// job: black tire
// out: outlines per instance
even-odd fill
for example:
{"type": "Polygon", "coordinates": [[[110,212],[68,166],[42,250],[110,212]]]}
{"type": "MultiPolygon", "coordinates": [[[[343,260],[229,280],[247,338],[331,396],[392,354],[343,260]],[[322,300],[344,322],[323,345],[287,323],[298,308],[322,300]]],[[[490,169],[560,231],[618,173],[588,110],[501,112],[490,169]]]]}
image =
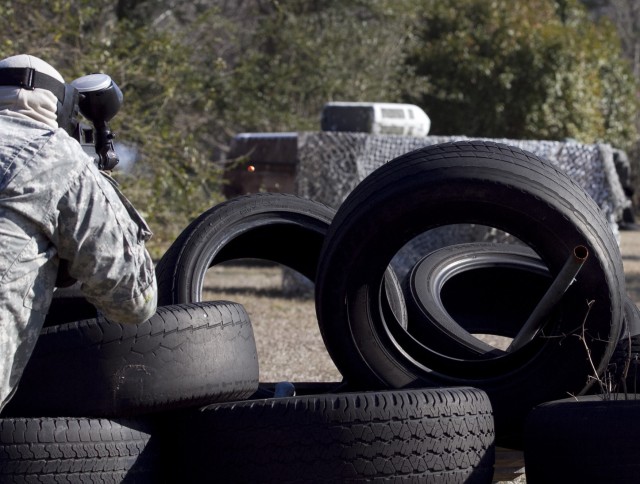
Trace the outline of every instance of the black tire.
{"type": "Polygon", "coordinates": [[[625,298],[624,307],[625,329],[628,335],[633,336],[640,335],[640,310],[637,305],[631,297],[628,294],[625,298]]]}
{"type": "Polygon", "coordinates": [[[512,244],[484,243],[467,243],[448,246],[428,254],[415,265],[403,282],[407,310],[410,315],[408,332],[419,341],[429,341],[443,353],[464,356],[468,347],[478,351],[492,351],[492,347],[475,338],[472,334],[487,334],[513,338],[541,299],[551,282],[548,270],[537,255],[528,247],[512,244]]]}
{"type": "Polygon", "coordinates": [[[208,268],[223,262],[248,258],[266,260],[284,265],[315,281],[318,258],[326,232],[335,212],[328,206],[289,194],[261,193],[239,197],[212,207],[197,218],[183,231],[157,264],[159,305],[195,302],[202,300],[202,292],[205,274],[208,268]]]}
{"type": "MultiPolygon", "coordinates": [[[[606,385],[612,387],[616,391],[623,393],[640,393],[640,311],[634,301],[627,295],[624,304],[624,308],[625,330],[618,343],[610,361],[608,369],[606,385]]],[[[602,392],[600,385],[594,385],[591,392],[602,392]]]]}
{"type": "Polygon", "coordinates": [[[484,392],[469,388],[445,389],[408,390],[362,393],[350,393],[269,399],[214,405],[202,409],[189,424],[181,426],[189,438],[189,444],[184,450],[189,466],[178,466],[193,472],[186,480],[193,482],[334,482],[387,481],[491,483],[495,459],[493,419],[489,400],[484,392]]]}
{"type": "Polygon", "coordinates": [[[529,153],[505,145],[475,141],[435,145],[401,156],[378,169],[355,188],[339,209],[327,235],[320,259],[316,284],[316,308],[323,338],[337,366],[349,382],[358,382],[370,388],[461,385],[483,388],[493,401],[499,446],[519,448],[525,416],[536,404],[587,390],[592,361],[600,374],[605,370],[621,331],[624,277],[618,245],[602,212],[584,190],[549,163],[529,153]],[[385,305],[379,296],[381,275],[394,255],[412,238],[432,228],[449,224],[481,224],[512,234],[536,251],[554,278],[578,245],[586,247],[590,254],[578,276],[551,315],[543,332],[522,348],[513,352],[480,353],[477,357],[453,358],[442,354],[437,347],[418,341],[387,318],[385,305]],[[581,338],[583,328],[586,341],[581,338]]]}
{"type": "Polygon", "coordinates": [[[4,416],[129,416],[222,401],[242,399],[252,395],[258,389],[258,362],[252,327],[244,308],[239,304],[228,302],[211,302],[158,308],[157,314],[140,325],[115,324],[100,318],[46,328],[42,332],[13,397],[3,411],[4,416]]]}
{"type": "Polygon", "coordinates": [[[117,483],[154,483],[161,482],[159,471],[159,447],[151,425],[144,421],[136,421],[77,418],[59,418],[7,419],[0,419],[0,482],[5,483],[117,483]]]}
{"type": "Polygon", "coordinates": [[[602,395],[583,396],[544,403],[534,409],[526,421],[524,454],[527,484],[548,484],[574,482],[589,484],[602,483],[630,484],[637,483],[640,472],[640,439],[640,394],[609,394],[604,400],[602,395]]]}
{"type": "MultiPolygon", "coordinates": [[[[242,259],[257,259],[278,263],[295,271],[315,282],[319,254],[335,210],[323,204],[289,194],[275,193],[259,193],[236,198],[210,208],[191,223],[180,235],[157,264],[158,293],[159,305],[185,303],[201,301],[205,277],[207,269],[223,262],[242,259]]],[[[389,303],[402,325],[406,325],[406,310],[399,283],[393,271],[388,267],[385,278],[389,303]]]]}

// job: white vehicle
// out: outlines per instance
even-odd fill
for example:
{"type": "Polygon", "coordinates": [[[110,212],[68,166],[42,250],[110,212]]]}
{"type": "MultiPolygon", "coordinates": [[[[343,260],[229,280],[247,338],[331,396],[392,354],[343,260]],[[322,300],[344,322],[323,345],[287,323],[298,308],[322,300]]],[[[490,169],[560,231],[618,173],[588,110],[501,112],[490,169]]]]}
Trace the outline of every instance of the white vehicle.
{"type": "Polygon", "coordinates": [[[321,118],[321,130],[326,131],[340,131],[363,132],[374,134],[393,135],[399,135],[423,137],[428,135],[430,128],[430,119],[424,111],[418,106],[412,104],[365,102],[329,102],[324,105],[321,118]]]}

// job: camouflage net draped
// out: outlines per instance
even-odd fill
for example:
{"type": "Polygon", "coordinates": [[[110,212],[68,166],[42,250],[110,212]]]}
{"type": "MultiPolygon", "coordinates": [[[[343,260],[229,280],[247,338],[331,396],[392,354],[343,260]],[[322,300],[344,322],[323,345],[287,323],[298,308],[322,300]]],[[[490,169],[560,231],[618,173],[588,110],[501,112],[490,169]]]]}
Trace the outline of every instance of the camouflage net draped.
{"type": "MultiPolygon", "coordinates": [[[[307,132],[298,134],[298,162],[296,180],[297,194],[338,208],[354,187],[377,168],[400,155],[426,146],[454,141],[471,139],[463,136],[448,137],[432,136],[422,138],[376,135],[364,133],[336,132],[307,132]]],[[[618,224],[624,208],[630,203],[626,198],[615,168],[612,147],[607,144],[585,144],[574,142],[492,139],[530,152],[549,161],[567,174],[586,190],[602,210],[617,237],[618,224]]],[[[479,241],[515,242],[512,236],[492,228],[470,225],[451,225],[432,230],[411,241],[394,259],[393,264],[400,278],[424,255],[438,248],[456,243],[479,241]]]]}

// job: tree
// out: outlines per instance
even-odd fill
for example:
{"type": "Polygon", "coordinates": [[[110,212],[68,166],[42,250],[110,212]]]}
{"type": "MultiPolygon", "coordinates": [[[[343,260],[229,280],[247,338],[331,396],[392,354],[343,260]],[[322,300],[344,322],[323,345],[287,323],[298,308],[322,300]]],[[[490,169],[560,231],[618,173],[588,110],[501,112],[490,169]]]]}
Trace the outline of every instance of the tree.
{"type": "Polygon", "coordinates": [[[304,0],[286,2],[271,1],[258,3],[252,15],[256,27],[251,35],[235,38],[240,44],[241,55],[225,59],[228,75],[219,87],[225,94],[219,97],[217,109],[222,113],[227,126],[235,129],[261,131],[302,130],[319,129],[319,114],[324,103],[333,100],[368,101],[398,101],[401,95],[396,73],[402,69],[402,55],[406,34],[402,25],[406,1],[394,2],[389,0],[312,2],[304,0]]]}
{"type": "Polygon", "coordinates": [[[625,149],[638,137],[634,125],[637,108],[634,96],[635,83],[627,64],[622,60],[619,44],[613,27],[606,22],[595,23],[590,20],[584,8],[576,1],[533,0],[525,2],[469,0],[453,0],[442,2],[427,0],[416,28],[415,40],[407,61],[414,69],[423,86],[419,92],[406,93],[408,99],[424,106],[431,118],[434,133],[476,136],[543,139],[561,139],[572,137],[585,142],[605,140],[625,149]]]}
{"type": "Polygon", "coordinates": [[[632,65],[633,72],[636,79],[640,79],[640,4],[635,0],[583,0],[583,3],[598,17],[605,16],[611,19],[616,28],[620,38],[623,54],[628,58],[632,65]]]}
{"type": "MultiPolygon", "coordinates": [[[[605,17],[610,19],[615,26],[619,36],[623,53],[631,65],[636,84],[640,83],[640,4],[635,0],[583,0],[590,10],[598,18],[605,17]]],[[[637,186],[640,175],[640,139],[635,145],[629,149],[633,177],[637,186]]],[[[636,130],[640,133],[640,112],[635,117],[636,130]]],[[[640,100],[640,90],[636,90],[636,97],[640,100]]],[[[636,194],[636,206],[638,201],[640,194],[636,194]]]]}
{"type": "Polygon", "coordinates": [[[152,250],[157,257],[195,215],[221,200],[221,174],[215,161],[222,157],[232,136],[241,131],[297,131],[318,129],[320,111],[326,101],[412,101],[425,107],[433,122],[433,133],[479,136],[560,139],[570,136],[584,141],[605,140],[622,147],[637,136],[632,120],[636,115],[633,76],[620,57],[620,46],[613,28],[605,22],[593,23],[576,0],[491,0],[325,0],[195,0],[186,3],[169,0],[11,0],[0,0],[0,24],[4,34],[0,44],[0,56],[29,52],[48,60],[68,79],[96,71],[109,73],[124,91],[125,104],[112,124],[120,140],[134,146],[141,157],[132,175],[119,175],[127,194],[146,217],[155,233],[152,250]]]}
{"type": "Polygon", "coordinates": [[[118,178],[123,184],[127,194],[149,222],[155,236],[151,245],[152,253],[157,257],[192,218],[221,198],[219,187],[221,182],[220,173],[211,162],[209,153],[199,141],[192,119],[199,119],[203,101],[216,96],[209,88],[210,79],[216,77],[217,69],[208,67],[205,77],[198,70],[202,65],[191,62],[195,52],[186,45],[186,38],[179,33],[157,28],[153,25],[117,17],[114,3],[106,0],[54,0],[45,4],[28,0],[0,1],[0,22],[4,35],[0,50],[0,57],[21,53],[33,53],[54,65],[68,81],[91,72],[107,72],[121,88],[124,94],[124,106],[111,124],[120,140],[134,147],[139,154],[139,160],[132,174],[119,174],[118,178]]]}

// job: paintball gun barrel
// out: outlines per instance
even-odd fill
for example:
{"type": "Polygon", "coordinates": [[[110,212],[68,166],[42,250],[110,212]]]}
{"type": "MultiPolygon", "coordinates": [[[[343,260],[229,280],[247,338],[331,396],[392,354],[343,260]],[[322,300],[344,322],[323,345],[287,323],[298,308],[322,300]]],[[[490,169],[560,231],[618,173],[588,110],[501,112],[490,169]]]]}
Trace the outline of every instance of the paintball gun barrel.
{"type": "Polygon", "coordinates": [[[91,74],[76,79],[71,83],[79,92],[79,110],[82,115],[93,124],[93,129],[79,126],[78,131],[78,140],[87,151],[87,144],[95,149],[95,159],[100,170],[111,170],[118,164],[119,160],[113,145],[114,136],[107,123],[118,113],[123,101],[123,94],[111,77],[105,74],[91,74]]]}

